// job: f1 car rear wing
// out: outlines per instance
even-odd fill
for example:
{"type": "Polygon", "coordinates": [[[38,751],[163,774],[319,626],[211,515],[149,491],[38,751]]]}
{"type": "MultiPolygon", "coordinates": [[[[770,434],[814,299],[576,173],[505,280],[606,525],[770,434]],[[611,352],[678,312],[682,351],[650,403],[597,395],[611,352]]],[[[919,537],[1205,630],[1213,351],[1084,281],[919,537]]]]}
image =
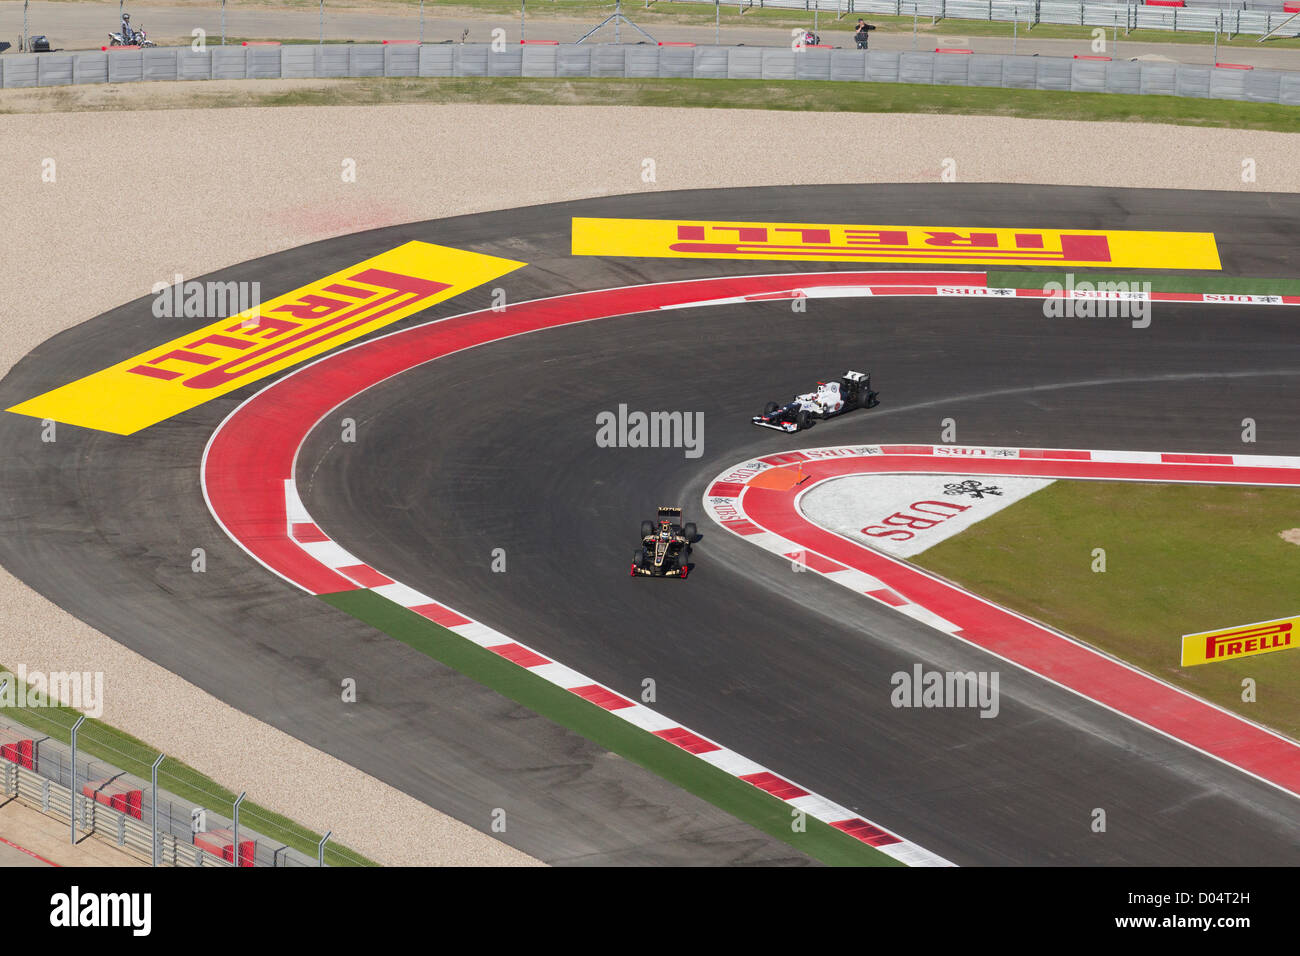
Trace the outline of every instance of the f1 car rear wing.
{"type": "Polygon", "coordinates": [[[657,517],[660,519],[680,519],[682,515],[683,511],[681,507],[676,507],[660,506],[657,510],[657,517]]]}

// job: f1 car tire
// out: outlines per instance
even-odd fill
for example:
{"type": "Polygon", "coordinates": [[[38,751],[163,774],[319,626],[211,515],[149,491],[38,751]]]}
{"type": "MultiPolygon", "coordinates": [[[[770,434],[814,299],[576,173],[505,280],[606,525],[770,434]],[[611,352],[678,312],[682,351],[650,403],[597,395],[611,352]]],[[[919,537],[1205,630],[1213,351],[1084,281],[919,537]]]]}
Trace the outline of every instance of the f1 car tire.
{"type": "Polygon", "coordinates": [[[683,526],[682,533],[688,543],[694,541],[698,536],[696,523],[687,523],[683,526]]]}
{"type": "Polygon", "coordinates": [[[643,539],[654,533],[654,523],[648,520],[646,520],[641,522],[640,528],[641,536],[643,539]]]}
{"type": "Polygon", "coordinates": [[[769,401],[764,407],[763,415],[768,416],[777,411],[780,407],[778,403],[769,401]]]}
{"type": "Polygon", "coordinates": [[[800,409],[796,415],[795,422],[797,429],[802,430],[809,426],[811,419],[809,412],[805,409],[800,409]]]}

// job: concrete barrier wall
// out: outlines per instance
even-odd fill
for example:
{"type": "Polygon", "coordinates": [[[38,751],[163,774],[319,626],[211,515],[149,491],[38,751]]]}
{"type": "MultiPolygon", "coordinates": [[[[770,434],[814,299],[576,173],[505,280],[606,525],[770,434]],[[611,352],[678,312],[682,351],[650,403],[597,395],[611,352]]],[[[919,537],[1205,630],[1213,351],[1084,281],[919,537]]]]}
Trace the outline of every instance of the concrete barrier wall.
{"type": "MultiPolygon", "coordinates": [[[[1283,26],[1280,36],[1295,36],[1300,30],[1300,21],[1287,22],[1293,15],[1283,9],[1286,0],[1185,0],[1186,6],[1179,8],[1120,2],[1086,2],[1062,0],[741,0],[745,7],[814,10],[834,16],[879,15],[933,17],[958,20],[979,20],[1009,23],[1115,27],[1128,30],[1137,28],[1176,31],[1261,35],[1283,26]]],[[[961,32],[960,24],[953,31],[961,32]]]]}
{"type": "Polygon", "coordinates": [[[27,88],[88,83],[263,78],[398,77],[554,77],[677,78],[883,82],[1180,96],[1300,105],[1300,72],[1261,69],[1245,70],[1182,64],[1037,56],[814,49],[795,51],[778,47],[743,47],[546,44],[513,45],[495,52],[489,44],[219,46],[197,53],[186,47],[0,56],[0,88],[27,88]]]}

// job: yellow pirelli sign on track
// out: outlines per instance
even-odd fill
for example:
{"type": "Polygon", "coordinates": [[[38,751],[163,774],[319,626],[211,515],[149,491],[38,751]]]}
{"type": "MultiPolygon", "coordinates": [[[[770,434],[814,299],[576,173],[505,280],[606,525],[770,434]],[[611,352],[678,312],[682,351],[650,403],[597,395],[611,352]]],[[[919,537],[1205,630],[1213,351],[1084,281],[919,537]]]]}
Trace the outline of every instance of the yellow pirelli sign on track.
{"type": "Polygon", "coordinates": [[[1232,628],[1182,636],[1182,652],[1181,663],[1184,667],[1225,660],[1240,658],[1292,648],[1296,646],[1295,634],[1300,624],[1300,616],[1251,624],[1232,628]]]}
{"type": "Polygon", "coordinates": [[[1213,233],[968,227],[941,227],[627,219],[576,218],[572,219],[572,251],[574,255],[603,256],[955,264],[987,266],[1070,266],[1217,270],[1222,267],[1213,233]]]}
{"type": "Polygon", "coordinates": [[[10,408],[11,412],[124,435],[130,434],[313,357],[517,269],[524,263],[417,241],[412,241],[251,309],[225,318],[125,361],[10,408]]]}

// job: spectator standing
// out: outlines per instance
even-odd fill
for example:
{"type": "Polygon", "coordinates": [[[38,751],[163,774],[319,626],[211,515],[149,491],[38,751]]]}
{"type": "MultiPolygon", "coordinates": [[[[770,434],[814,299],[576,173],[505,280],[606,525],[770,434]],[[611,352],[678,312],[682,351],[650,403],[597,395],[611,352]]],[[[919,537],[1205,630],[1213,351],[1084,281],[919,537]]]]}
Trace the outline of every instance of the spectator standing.
{"type": "Polygon", "coordinates": [[[868,24],[860,17],[855,28],[855,40],[858,49],[864,50],[868,49],[868,32],[877,28],[873,25],[868,24]]]}

